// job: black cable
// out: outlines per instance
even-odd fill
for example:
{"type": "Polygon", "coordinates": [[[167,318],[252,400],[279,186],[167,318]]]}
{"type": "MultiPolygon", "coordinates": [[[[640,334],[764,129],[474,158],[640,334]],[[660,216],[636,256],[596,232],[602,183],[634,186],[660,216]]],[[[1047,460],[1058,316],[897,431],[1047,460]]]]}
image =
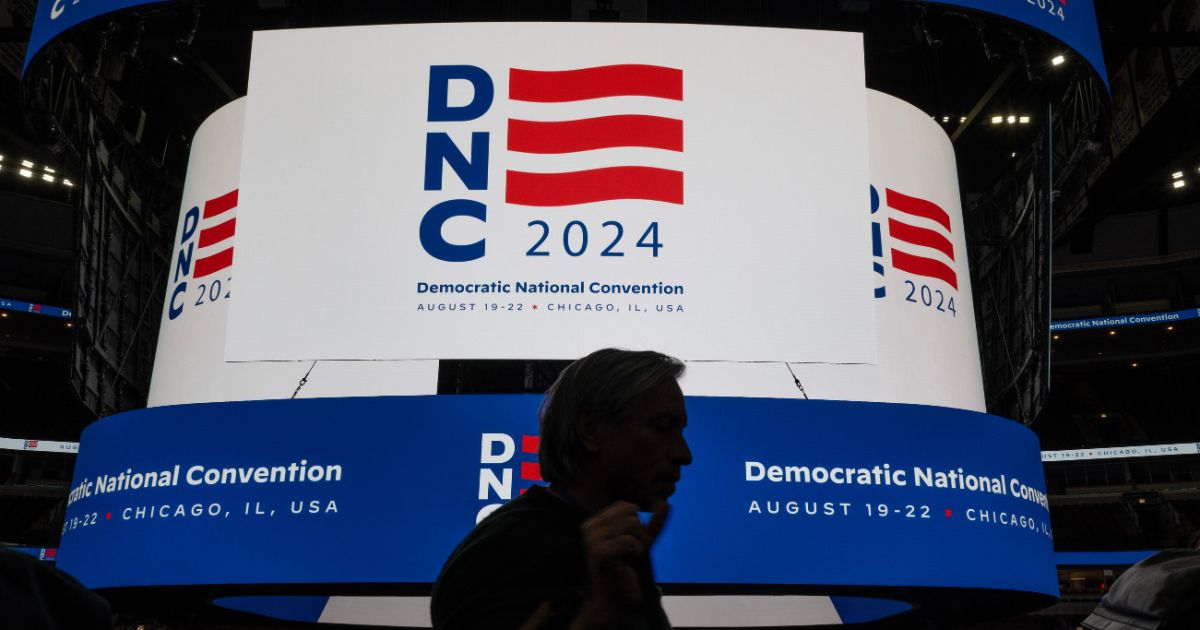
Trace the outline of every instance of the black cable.
{"type": "Polygon", "coordinates": [[[291,397],[291,399],[295,399],[300,391],[306,384],[308,382],[308,378],[318,361],[314,361],[308,370],[305,374],[300,380],[296,388],[291,397]]]}
{"type": "Polygon", "coordinates": [[[785,362],[785,365],[793,378],[795,384],[803,396],[805,400],[808,400],[809,398],[801,382],[798,378],[793,369],[791,368],[790,363],[785,362]]]}

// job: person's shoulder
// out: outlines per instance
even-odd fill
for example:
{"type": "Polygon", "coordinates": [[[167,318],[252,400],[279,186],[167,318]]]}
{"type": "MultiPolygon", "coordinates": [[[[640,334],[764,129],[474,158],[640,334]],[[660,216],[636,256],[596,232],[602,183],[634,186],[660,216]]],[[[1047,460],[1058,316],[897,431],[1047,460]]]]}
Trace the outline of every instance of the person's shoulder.
{"type": "Polygon", "coordinates": [[[501,507],[485,518],[469,533],[451,556],[451,561],[464,554],[485,551],[498,553],[515,552],[524,546],[522,541],[530,541],[540,547],[556,544],[565,544],[578,539],[582,516],[540,486],[535,486],[524,494],[501,507]]]}
{"type": "Polygon", "coordinates": [[[572,508],[541,488],[535,488],[492,513],[477,525],[454,550],[443,567],[432,592],[431,611],[436,627],[452,628],[515,627],[520,623],[508,623],[504,620],[525,619],[540,602],[569,600],[583,580],[584,564],[579,526],[583,519],[572,508]]]}

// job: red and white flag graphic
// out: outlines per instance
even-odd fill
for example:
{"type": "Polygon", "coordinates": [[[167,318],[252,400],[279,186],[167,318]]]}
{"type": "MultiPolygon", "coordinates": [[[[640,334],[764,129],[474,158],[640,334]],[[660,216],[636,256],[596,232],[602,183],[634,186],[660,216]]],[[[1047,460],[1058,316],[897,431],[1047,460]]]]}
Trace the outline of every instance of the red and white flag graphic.
{"type": "Polygon", "coordinates": [[[205,202],[200,223],[201,227],[197,245],[197,258],[195,264],[194,277],[198,279],[208,276],[231,266],[233,259],[233,245],[231,240],[235,233],[236,219],[231,211],[236,208],[238,201],[238,189],[205,202]]]}
{"type": "Polygon", "coordinates": [[[958,290],[957,276],[952,266],[955,260],[955,251],[950,238],[952,231],[949,214],[943,209],[930,201],[906,195],[886,188],[886,205],[905,216],[888,218],[888,231],[892,241],[891,252],[892,268],[915,275],[940,280],[958,290]]]}
{"type": "Polygon", "coordinates": [[[566,206],[622,199],[638,199],[682,205],[683,201],[683,171],[675,168],[629,163],[627,156],[614,154],[614,163],[598,163],[576,170],[563,170],[564,156],[608,149],[637,148],[681,154],[683,150],[683,121],[679,118],[648,114],[654,99],[683,102],[683,72],[678,69],[651,65],[625,64],[556,71],[510,69],[509,98],[513,102],[547,104],[537,109],[543,120],[508,119],[508,151],[513,153],[552,157],[524,161],[530,165],[546,164],[547,171],[508,170],[506,174],[506,201],[510,204],[541,207],[566,206]],[[615,97],[641,97],[619,101],[621,106],[637,110],[595,116],[560,118],[582,110],[568,105],[615,97]]]}

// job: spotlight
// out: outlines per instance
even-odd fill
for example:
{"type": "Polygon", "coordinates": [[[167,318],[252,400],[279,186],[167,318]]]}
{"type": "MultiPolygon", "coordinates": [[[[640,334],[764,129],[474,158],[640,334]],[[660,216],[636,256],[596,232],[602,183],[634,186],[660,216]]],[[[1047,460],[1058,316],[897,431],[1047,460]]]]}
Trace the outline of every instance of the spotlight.
{"type": "Polygon", "coordinates": [[[19,172],[20,175],[27,178],[31,178],[32,176],[32,171],[28,169],[20,169],[19,172]]]}
{"type": "Polygon", "coordinates": [[[1108,415],[1107,413],[1101,413],[1100,416],[1101,419],[1107,419],[1108,415]]]}
{"type": "Polygon", "coordinates": [[[1060,338],[1060,336],[1058,335],[1053,335],[1053,339],[1055,340],[1059,340],[1060,338]]]}
{"type": "MultiPolygon", "coordinates": [[[[960,123],[965,123],[967,118],[965,117],[967,116],[961,116],[959,120],[960,123]]],[[[0,156],[1,159],[3,157],[1,156],[0,156]]]]}
{"type": "Polygon", "coordinates": [[[1172,179],[1179,179],[1183,178],[1184,174],[1181,170],[1176,172],[1172,173],[1172,179]]]}
{"type": "Polygon", "coordinates": [[[1006,120],[1007,123],[1012,124],[1016,122],[1016,116],[1012,115],[1009,115],[1006,120]]]}
{"type": "Polygon", "coordinates": [[[56,171],[48,166],[43,166],[43,170],[47,173],[54,174],[56,173],[56,171]]]}
{"type": "Polygon", "coordinates": [[[1020,116],[1018,120],[1019,124],[1028,124],[1030,121],[1030,117],[1028,116],[1020,116]]]}
{"type": "Polygon", "coordinates": [[[1132,362],[1131,365],[1132,368],[1137,368],[1139,364],[1136,362],[1132,362]]]}
{"type": "Polygon", "coordinates": [[[27,160],[23,160],[21,165],[27,168],[33,168],[35,164],[27,160]]]}
{"type": "Polygon", "coordinates": [[[1182,188],[1186,185],[1186,181],[1184,180],[1175,180],[1173,183],[1173,188],[1178,189],[1182,188]]]}
{"type": "Polygon", "coordinates": [[[1065,61],[1065,55],[1057,55],[1051,59],[1051,65],[1056,66],[1062,65],[1065,61]]]}
{"type": "Polygon", "coordinates": [[[55,177],[51,175],[47,174],[43,174],[42,177],[43,180],[52,183],[55,181],[55,177]]]}
{"type": "Polygon", "coordinates": [[[1003,117],[1001,116],[993,116],[991,119],[991,123],[994,124],[999,124],[1003,122],[1003,117]]]}
{"type": "Polygon", "coordinates": [[[62,180],[62,184],[67,187],[72,187],[75,185],[68,179],[63,178],[65,179],[62,180]]]}
{"type": "Polygon", "coordinates": [[[1118,333],[1114,330],[1109,330],[1108,333],[1110,336],[1114,336],[1118,333]]]}
{"type": "Polygon", "coordinates": [[[942,121],[944,123],[948,123],[949,121],[949,116],[943,116],[942,121]]]}
{"type": "Polygon", "coordinates": [[[1173,331],[1174,330],[1174,326],[1172,325],[1168,325],[1166,329],[1169,331],[1173,331]]]}

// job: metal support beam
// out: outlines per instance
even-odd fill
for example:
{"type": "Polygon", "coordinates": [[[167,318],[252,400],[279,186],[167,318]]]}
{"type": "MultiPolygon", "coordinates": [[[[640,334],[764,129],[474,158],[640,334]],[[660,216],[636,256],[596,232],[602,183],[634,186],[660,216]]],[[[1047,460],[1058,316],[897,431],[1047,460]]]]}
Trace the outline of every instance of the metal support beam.
{"type": "Polygon", "coordinates": [[[960,123],[953,133],[950,138],[952,143],[957,141],[965,131],[975,120],[996,94],[1018,67],[1018,63],[1015,60],[1010,62],[976,103],[966,117],[966,120],[960,123]]]}

